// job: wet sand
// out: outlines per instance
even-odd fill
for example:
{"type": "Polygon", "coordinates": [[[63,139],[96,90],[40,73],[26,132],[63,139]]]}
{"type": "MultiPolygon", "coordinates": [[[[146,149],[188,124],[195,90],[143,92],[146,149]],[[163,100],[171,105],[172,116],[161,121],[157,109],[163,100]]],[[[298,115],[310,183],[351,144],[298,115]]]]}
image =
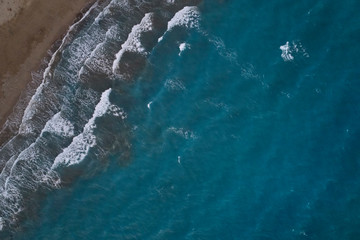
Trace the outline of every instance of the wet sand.
{"type": "Polygon", "coordinates": [[[31,72],[37,70],[40,66],[42,59],[47,56],[47,50],[50,49],[54,42],[60,38],[65,34],[68,28],[74,21],[83,8],[95,1],[91,0],[0,0],[0,101],[0,130],[7,117],[11,112],[24,88],[31,79],[31,72]]]}

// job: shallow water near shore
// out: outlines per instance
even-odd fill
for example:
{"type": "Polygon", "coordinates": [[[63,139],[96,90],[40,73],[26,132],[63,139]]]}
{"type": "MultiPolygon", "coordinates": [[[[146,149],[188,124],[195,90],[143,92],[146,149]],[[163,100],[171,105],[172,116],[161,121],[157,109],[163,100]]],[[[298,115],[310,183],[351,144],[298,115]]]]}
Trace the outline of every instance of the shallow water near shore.
{"type": "Polygon", "coordinates": [[[268,1],[153,1],[113,1],[95,4],[64,43],[44,74],[45,80],[30,102],[21,121],[19,134],[1,148],[0,207],[3,239],[280,239],[358,239],[360,223],[359,131],[360,69],[356,60],[359,54],[360,22],[356,11],[360,6],[356,0],[341,4],[336,1],[302,1],[297,3],[284,0],[268,1]]]}

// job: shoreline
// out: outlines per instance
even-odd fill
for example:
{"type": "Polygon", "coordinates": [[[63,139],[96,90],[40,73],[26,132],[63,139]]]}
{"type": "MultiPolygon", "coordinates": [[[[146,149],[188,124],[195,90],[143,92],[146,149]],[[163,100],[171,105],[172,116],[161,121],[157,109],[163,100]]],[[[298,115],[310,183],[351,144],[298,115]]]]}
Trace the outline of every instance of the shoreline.
{"type": "MultiPolygon", "coordinates": [[[[22,0],[17,1],[20,10],[14,15],[7,15],[8,19],[1,19],[0,32],[0,130],[4,127],[5,122],[12,113],[14,108],[20,99],[23,93],[32,79],[32,74],[41,68],[42,63],[49,55],[49,51],[66,33],[69,27],[80,19],[85,9],[88,9],[95,1],[91,0],[55,1],[57,0],[36,0],[28,1],[25,6],[22,0]]],[[[0,15],[5,11],[10,10],[1,8],[0,15]]]]}

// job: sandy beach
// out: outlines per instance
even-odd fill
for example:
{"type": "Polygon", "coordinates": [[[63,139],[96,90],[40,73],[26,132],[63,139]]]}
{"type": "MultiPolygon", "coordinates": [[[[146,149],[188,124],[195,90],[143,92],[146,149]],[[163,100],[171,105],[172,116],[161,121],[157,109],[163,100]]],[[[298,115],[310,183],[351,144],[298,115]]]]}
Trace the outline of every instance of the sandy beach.
{"type": "Polygon", "coordinates": [[[88,6],[94,0],[0,0],[0,129],[7,117],[11,112],[21,93],[31,79],[31,72],[36,71],[39,67],[43,58],[47,55],[47,51],[57,39],[62,37],[84,7],[88,6]]]}

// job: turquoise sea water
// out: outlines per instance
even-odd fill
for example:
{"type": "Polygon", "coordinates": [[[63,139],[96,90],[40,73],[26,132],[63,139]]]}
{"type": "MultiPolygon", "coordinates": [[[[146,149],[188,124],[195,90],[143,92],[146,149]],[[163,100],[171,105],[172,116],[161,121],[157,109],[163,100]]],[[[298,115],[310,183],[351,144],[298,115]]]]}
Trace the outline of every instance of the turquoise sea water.
{"type": "Polygon", "coordinates": [[[0,208],[4,239],[257,239],[360,239],[360,179],[359,174],[360,70],[358,58],[360,53],[360,22],[358,1],[297,1],[277,0],[271,1],[225,0],[201,1],[137,1],[113,0],[93,7],[63,44],[45,76],[44,82],[31,101],[22,119],[18,135],[0,149],[3,168],[0,178],[2,194],[0,208]],[[155,12],[148,20],[144,13],[155,12]]]}

